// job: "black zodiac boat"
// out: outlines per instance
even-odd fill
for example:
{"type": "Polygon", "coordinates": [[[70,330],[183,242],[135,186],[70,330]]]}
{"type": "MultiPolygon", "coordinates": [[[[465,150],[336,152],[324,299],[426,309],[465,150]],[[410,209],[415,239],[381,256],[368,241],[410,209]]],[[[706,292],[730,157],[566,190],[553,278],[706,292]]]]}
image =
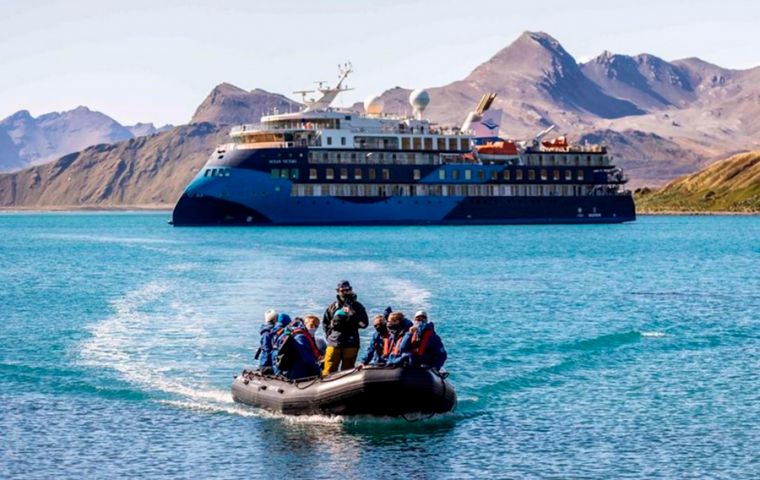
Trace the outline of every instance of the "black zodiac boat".
{"type": "Polygon", "coordinates": [[[333,374],[324,378],[315,377],[294,381],[263,375],[256,371],[245,370],[233,380],[232,394],[234,401],[277,412],[296,415],[316,414],[335,415],[356,415],[399,416],[411,413],[433,414],[451,411],[456,403],[456,393],[451,384],[446,380],[447,374],[428,368],[366,367],[333,374]]]}

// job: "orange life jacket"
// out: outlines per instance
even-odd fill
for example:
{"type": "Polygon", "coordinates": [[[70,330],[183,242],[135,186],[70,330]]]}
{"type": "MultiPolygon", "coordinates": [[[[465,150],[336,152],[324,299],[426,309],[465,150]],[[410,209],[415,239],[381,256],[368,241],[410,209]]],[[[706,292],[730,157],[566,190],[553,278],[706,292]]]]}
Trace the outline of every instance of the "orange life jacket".
{"type": "Polygon", "coordinates": [[[397,339],[393,342],[390,335],[384,338],[383,347],[383,356],[386,357],[390,354],[399,355],[399,351],[401,342],[404,336],[405,335],[399,335],[397,339]]]}

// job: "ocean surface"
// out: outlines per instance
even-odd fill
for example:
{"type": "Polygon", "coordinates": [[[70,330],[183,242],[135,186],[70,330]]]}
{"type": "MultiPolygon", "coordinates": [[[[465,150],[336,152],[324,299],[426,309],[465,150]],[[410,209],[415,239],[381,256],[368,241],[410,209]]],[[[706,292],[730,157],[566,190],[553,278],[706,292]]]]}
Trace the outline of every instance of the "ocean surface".
{"type": "Polygon", "coordinates": [[[0,478],[421,478],[741,478],[760,478],[760,217],[645,217],[625,225],[341,228],[171,228],[166,213],[0,214],[0,478]],[[448,369],[460,400],[455,412],[428,420],[322,417],[284,417],[233,403],[229,391],[232,376],[251,363],[265,309],[276,308],[294,315],[324,312],[340,279],[349,279],[371,315],[388,305],[407,313],[426,308],[449,352],[448,369]]]}

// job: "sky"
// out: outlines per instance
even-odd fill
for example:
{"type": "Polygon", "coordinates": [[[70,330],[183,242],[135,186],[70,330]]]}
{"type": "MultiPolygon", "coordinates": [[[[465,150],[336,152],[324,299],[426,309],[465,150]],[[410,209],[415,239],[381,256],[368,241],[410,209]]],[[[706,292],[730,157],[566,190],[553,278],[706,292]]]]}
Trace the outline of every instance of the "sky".
{"type": "Polygon", "coordinates": [[[557,39],[578,61],[587,61],[605,50],[623,54],[650,53],[669,60],[695,56],[727,68],[749,68],[760,65],[760,38],[755,27],[760,14],[760,2],[747,0],[640,0],[508,1],[446,0],[424,1],[313,0],[309,1],[138,0],[124,1],[98,0],[0,0],[0,119],[25,108],[34,116],[84,105],[109,115],[124,125],[142,122],[185,124],[213,87],[225,81],[248,90],[259,88],[301,99],[292,91],[313,88],[316,80],[336,81],[338,64],[350,60],[355,72],[347,82],[355,90],[342,94],[334,105],[346,106],[397,85],[409,88],[440,86],[462,78],[526,31],[544,31],[557,39]]]}

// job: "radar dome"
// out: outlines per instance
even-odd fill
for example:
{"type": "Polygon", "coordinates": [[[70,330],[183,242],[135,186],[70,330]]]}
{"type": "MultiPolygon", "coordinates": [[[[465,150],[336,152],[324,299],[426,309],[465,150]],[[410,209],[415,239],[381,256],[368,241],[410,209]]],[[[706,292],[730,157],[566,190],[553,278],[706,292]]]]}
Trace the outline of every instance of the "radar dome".
{"type": "Polygon", "coordinates": [[[430,96],[427,90],[423,89],[417,89],[412,91],[409,97],[409,101],[414,110],[416,116],[419,118],[421,117],[423,112],[430,102],[430,96]]]}
{"type": "Polygon", "coordinates": [[[365,99],[364,103],[364,107],[365,111],[368,115],[379,115],[382,113],[384,105],[379,95],[371,95],[365,99]]]}

